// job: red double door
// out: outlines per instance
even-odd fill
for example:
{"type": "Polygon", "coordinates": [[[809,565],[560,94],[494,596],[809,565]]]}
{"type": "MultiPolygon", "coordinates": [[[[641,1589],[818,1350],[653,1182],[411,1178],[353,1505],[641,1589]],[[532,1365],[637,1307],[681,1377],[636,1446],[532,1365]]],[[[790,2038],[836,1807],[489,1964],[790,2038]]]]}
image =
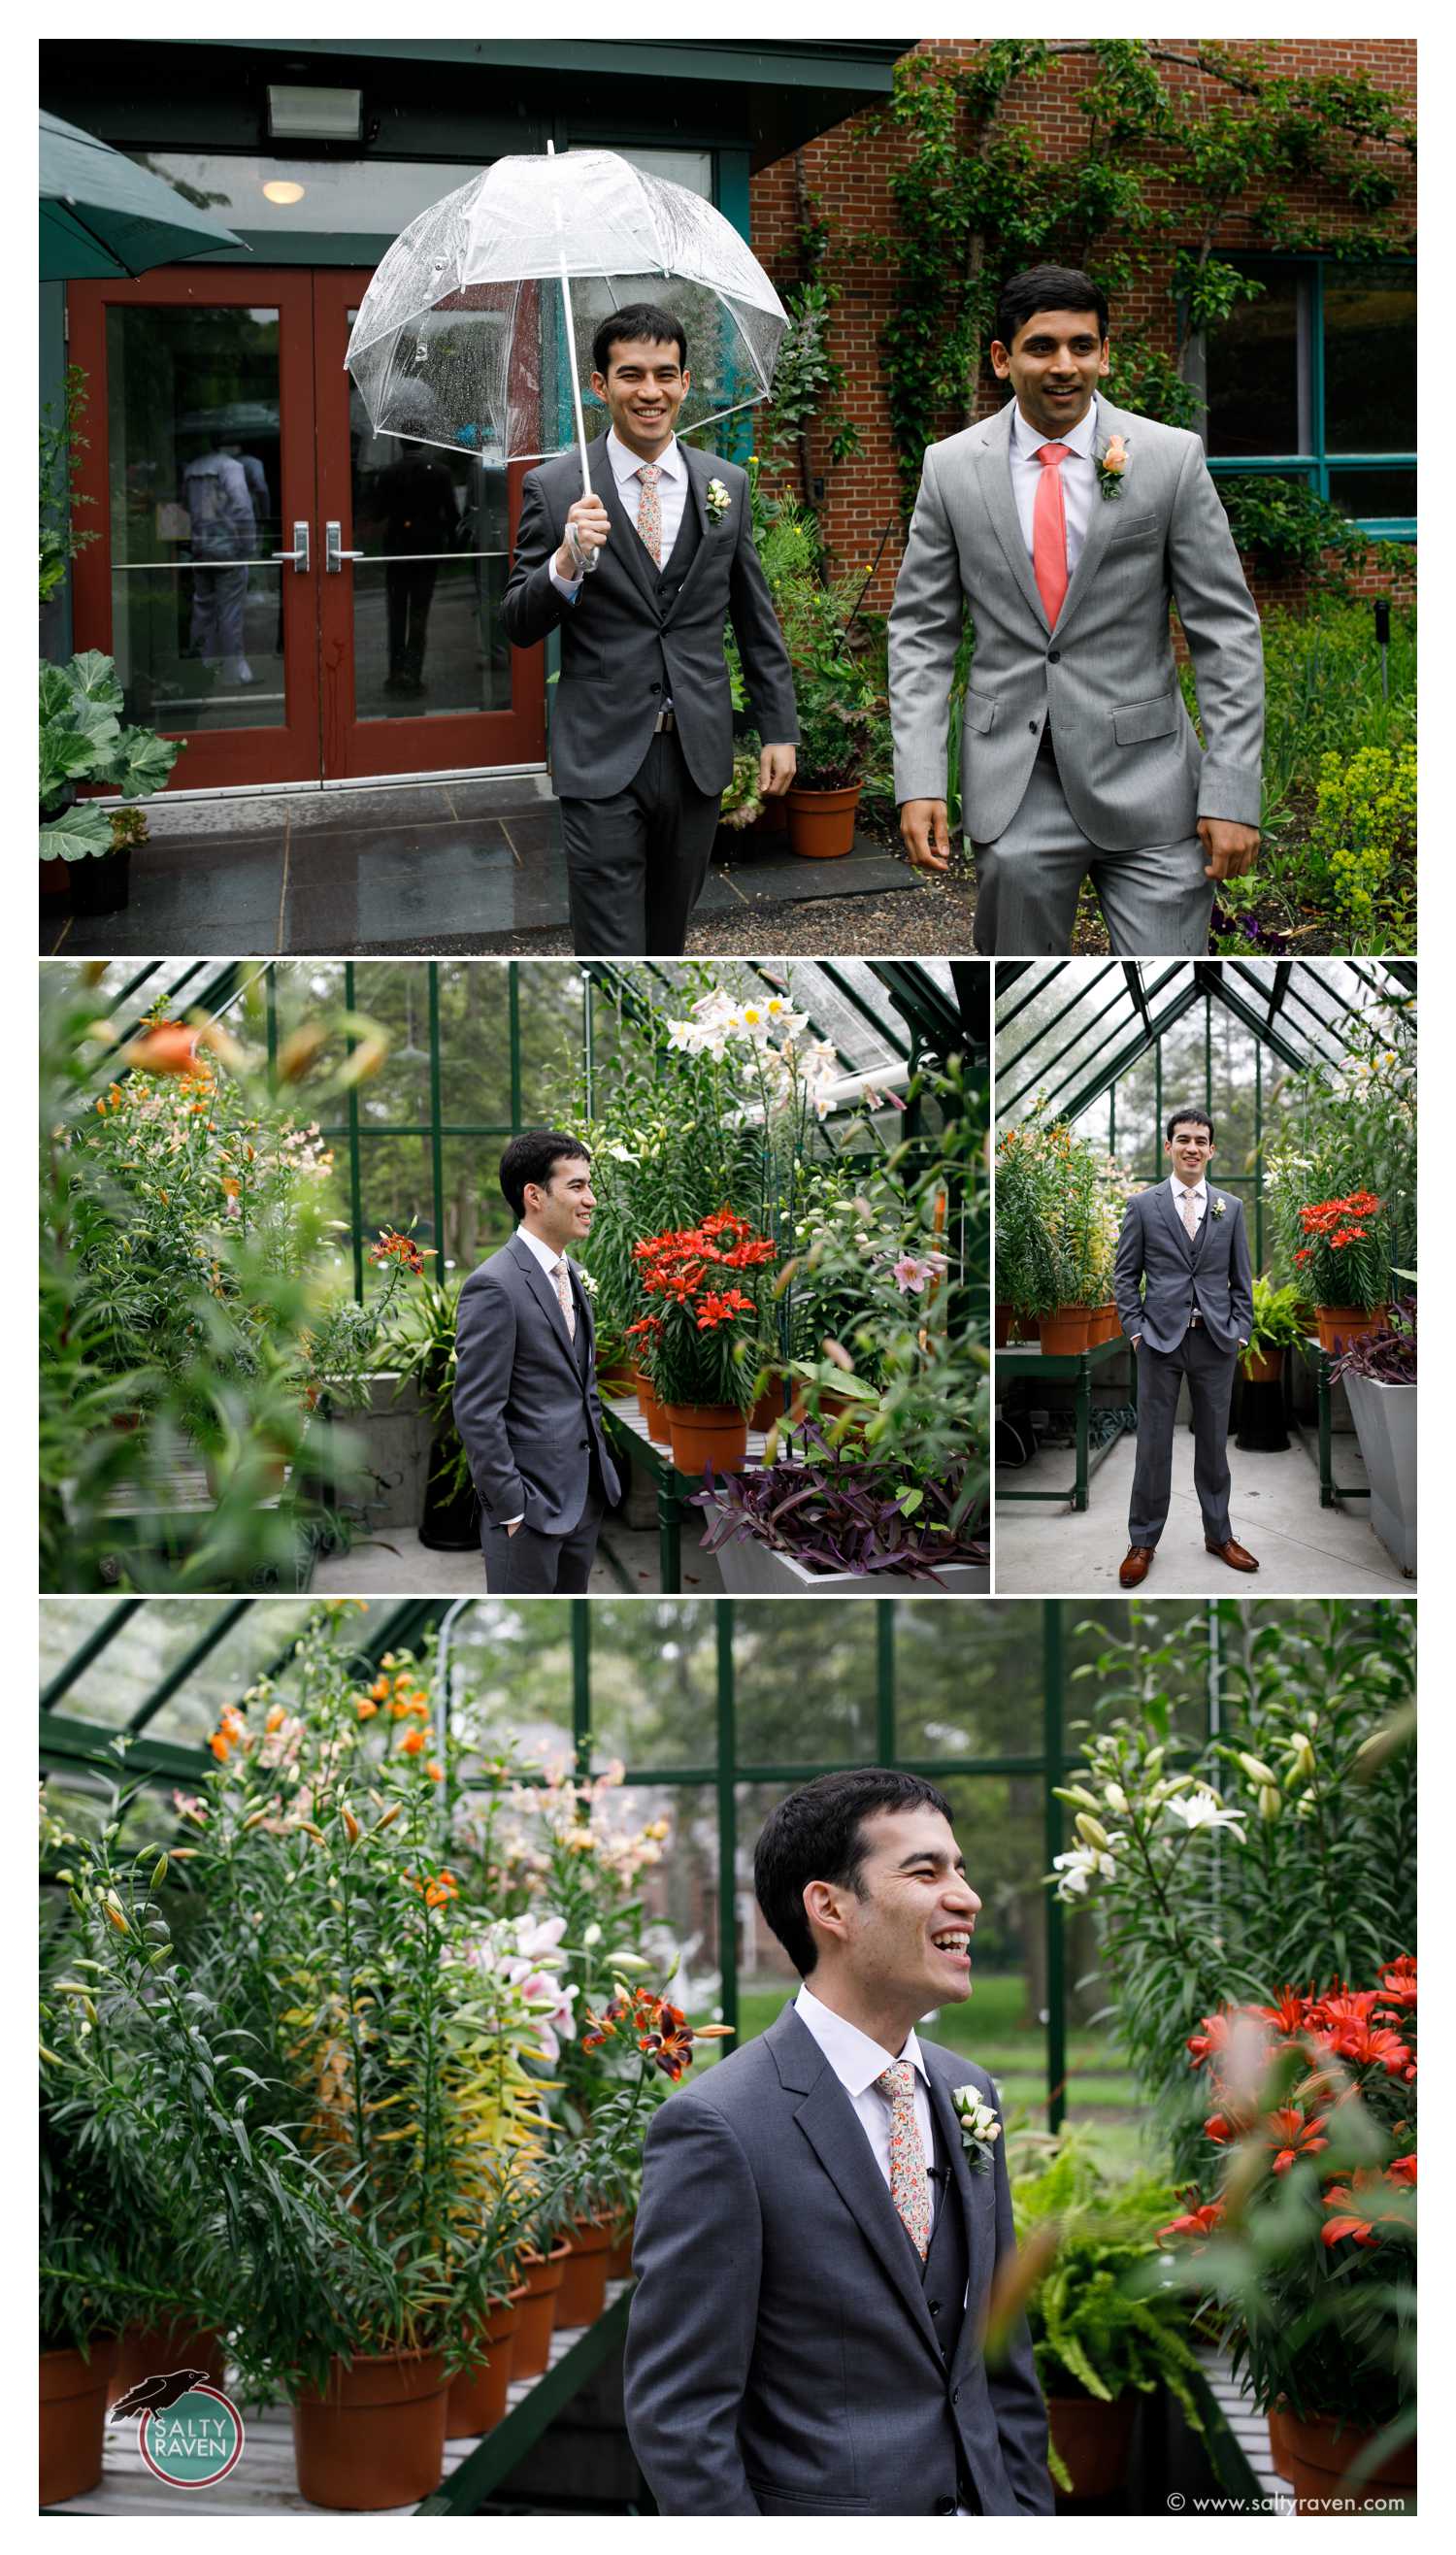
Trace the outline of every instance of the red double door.
{"type": "Polygon", "coordinates": [[[523,465],[494,465],[423,442],[374,436],[343,358],[367,270],[165,269],[134,282],[73,284],[68,291],[69,360],[85,373],[87,447],[79,454],[80,529],[94,535],[74,563],[74,643],[116,658],[131,719],[187,741],[171,786],[194,789],[539,764],[546,750],[543,652],[512,650],[499,618],[519,511],[523,465]]]}

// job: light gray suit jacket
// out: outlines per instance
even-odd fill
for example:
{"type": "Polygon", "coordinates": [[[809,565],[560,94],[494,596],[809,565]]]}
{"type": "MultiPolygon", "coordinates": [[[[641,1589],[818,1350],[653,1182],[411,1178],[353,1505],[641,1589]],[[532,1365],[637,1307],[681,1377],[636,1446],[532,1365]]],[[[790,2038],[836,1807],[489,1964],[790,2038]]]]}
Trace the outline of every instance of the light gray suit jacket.
{"type": "Polygon", "coordinates": [[[638,2275],[626,2350],[626,2414],[633,2447],[664,2515],[926,2514],[955,2502],[958,2464],[964,2464],[987,2514],[1050,2512],[1045,2413],[1024,2321],[999,2365],[988,2369],[979,2345],[993,2276],[1015,2249],[1003,2144],[990,2169],[970,2171],[951,2106],[951,2088],[970,2081],[994,2104],[992,2080],[957,2054],[920,2039],[942,2144],[950,2157],[969,2247],[969,2293],[958,2347],[947,2371],[912,2251],[851,2100],[791,2005],[767,2031],[663,2105],[649,2131],[632,2257],[638,2275]]]}
{"type": "Polygon", "coordinates": [[[530,646],[559,628],[562,659],[551,719],[550,754],[553,785],[558,794],[600,800],[626,788],[648,752],[658,714],[670,693],[684,761],[697,788],[710,793],[726,788],[733,764],[732,697],[722,639],[732,620],[755,722],[764,743],[796,743],[798,732],[789,660],[753,539],[750,484],[741,466],[682,442],[699,541],[679,584],[671,576],[676,545],[665,567],[666,593],[619,495],[604,433],[587,446],[591,487],[606,505],[612,528],[595,571],[583,578],[575,601],[566,600],[550,580],[550,559],[563,541],[567,510],[582,493],[579,457],[574,448],[533,469],[525,478],[515,557],[503,605],[504,626],[515,645],[530,646]],[[727,488],[729,504],[714,520],[706,494],[714,476],[727,488]]]}
{"type": "Polygon", "coordinates": [[[948,693],[966,606],[975,628],[975,652],[965,706],[961,769],[963,832],[983,844],[1003,833],[1024,797],[1048,713],[1065,799],[1086,837],[1100,849],[1125,850],[1189,838],[1200,815],[1259,824],[1265,690],[1260,622],[1196,434],[1125,413],[1100,399],[1097,452],[1117,433],[1125,436],[1129,460],[1116,497],[1095,492],[1086,539],[1053,631],[1040,598],[1018,515],[1009,466],[1012,407],[929,449],[890,618],[889,661],[897,799],[946,797],[948,693]],[[1207,752],[1201,749],[1178,690],[1169,626],[1169,599],[1175,600],[1192,657],[1207,752]]]}
{"type": "Polygon", "coordinates": [[[518,1233],[464,1281],[457,1313],[457,1375],[452,1407],[481,1503],[483,1525],[522,1518],[527,1526],[546,1534],[567,1534],[579,1523],[586,1502],[594,1450],[610,1504],[620,1497],[620,1482],[608,1450],[595,1378],[594,1328],[587,1296],[570,1262],[577,1341],[571,1341],[552,1283],[518,1233]]]}
{"type": "Polygon", "coordinates": [[[1252,1332],[1253,1311],[1251,1264],[1243,1202],[1207,1183],[1207,1207],[1196,1237],[1190,1242],[1166,1178],[1129,1200],[1119,1238],[1114,1281],[1120,1324],[1126,1337],[1140,1336],[1153,1349],[1166,1354],[1182,1341],[1192,1309],[1200,1311],[1209,1340],[1232,1356],[1252,1332]],[[1146,1295],[1140,1302],[1139,1279],[1146,1280],[1146,1295]]]}

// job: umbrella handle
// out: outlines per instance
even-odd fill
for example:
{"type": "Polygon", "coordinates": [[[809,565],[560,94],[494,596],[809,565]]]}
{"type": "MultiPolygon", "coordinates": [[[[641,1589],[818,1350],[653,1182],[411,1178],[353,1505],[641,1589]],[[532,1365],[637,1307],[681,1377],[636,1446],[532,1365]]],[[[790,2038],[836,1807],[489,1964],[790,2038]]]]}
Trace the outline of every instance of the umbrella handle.
{"type": "MultiPolygon", "coordinates": [[[[583,498],[592,495],[581,396],[575,368],[574,322],[559,200],[558,196],[554,202],[556,228],[560,244],[560,277],[575,426],[580,459],[583,498]]],[[[581,551],[582,573],[594,572],[597,564],[597,551],[581,551]]],[[[546,142],[546,155],[554,160],[554,141],[548,138],[546,142]]]]}

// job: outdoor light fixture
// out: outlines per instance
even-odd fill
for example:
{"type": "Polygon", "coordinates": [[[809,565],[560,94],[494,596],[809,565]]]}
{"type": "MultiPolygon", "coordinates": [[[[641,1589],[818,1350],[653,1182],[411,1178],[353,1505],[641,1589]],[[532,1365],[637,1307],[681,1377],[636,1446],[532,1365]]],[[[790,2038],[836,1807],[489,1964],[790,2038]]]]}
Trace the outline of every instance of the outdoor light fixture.
{"type": "Polygon", "coordinates": [[[276,180],[265,182],[262,189],[265,198],[278,205],[290,205],[302,200],[305,190],[300,182],[290,181],[276,180]]]}
{"type": "Polygon", "coordinates": [[[340,142],[362,140],[362,89],[268,85],[268,136],[278,140],[313,139],[340,142]]]}

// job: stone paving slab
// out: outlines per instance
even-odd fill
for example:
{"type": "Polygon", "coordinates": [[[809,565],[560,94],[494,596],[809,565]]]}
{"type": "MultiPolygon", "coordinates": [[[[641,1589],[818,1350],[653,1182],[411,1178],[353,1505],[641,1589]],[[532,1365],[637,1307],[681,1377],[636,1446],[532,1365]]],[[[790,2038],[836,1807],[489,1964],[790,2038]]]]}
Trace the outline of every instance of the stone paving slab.
{"type": "MultiPolygon", "coordinates": [[[[349,791],[163,802],[148,812],[152,840],[133,855],[130,902],[114,915],[82,916],[61,906],[41,916],[42,955],[446,955],[530,946],[533,934],[569,947],[568,908],[558,813],[545,773],[349,791]]],[[[736,916],[759,929],[776,909],[803,910],[801,927],[818,904],[914,892],[919,884],[908,867],[867,837],[840,861],[804,861],[787,852],[782,835],[732,837],[731,855],[713,863],[697,912],[702,921],[731,931],[736,916]]]]}

